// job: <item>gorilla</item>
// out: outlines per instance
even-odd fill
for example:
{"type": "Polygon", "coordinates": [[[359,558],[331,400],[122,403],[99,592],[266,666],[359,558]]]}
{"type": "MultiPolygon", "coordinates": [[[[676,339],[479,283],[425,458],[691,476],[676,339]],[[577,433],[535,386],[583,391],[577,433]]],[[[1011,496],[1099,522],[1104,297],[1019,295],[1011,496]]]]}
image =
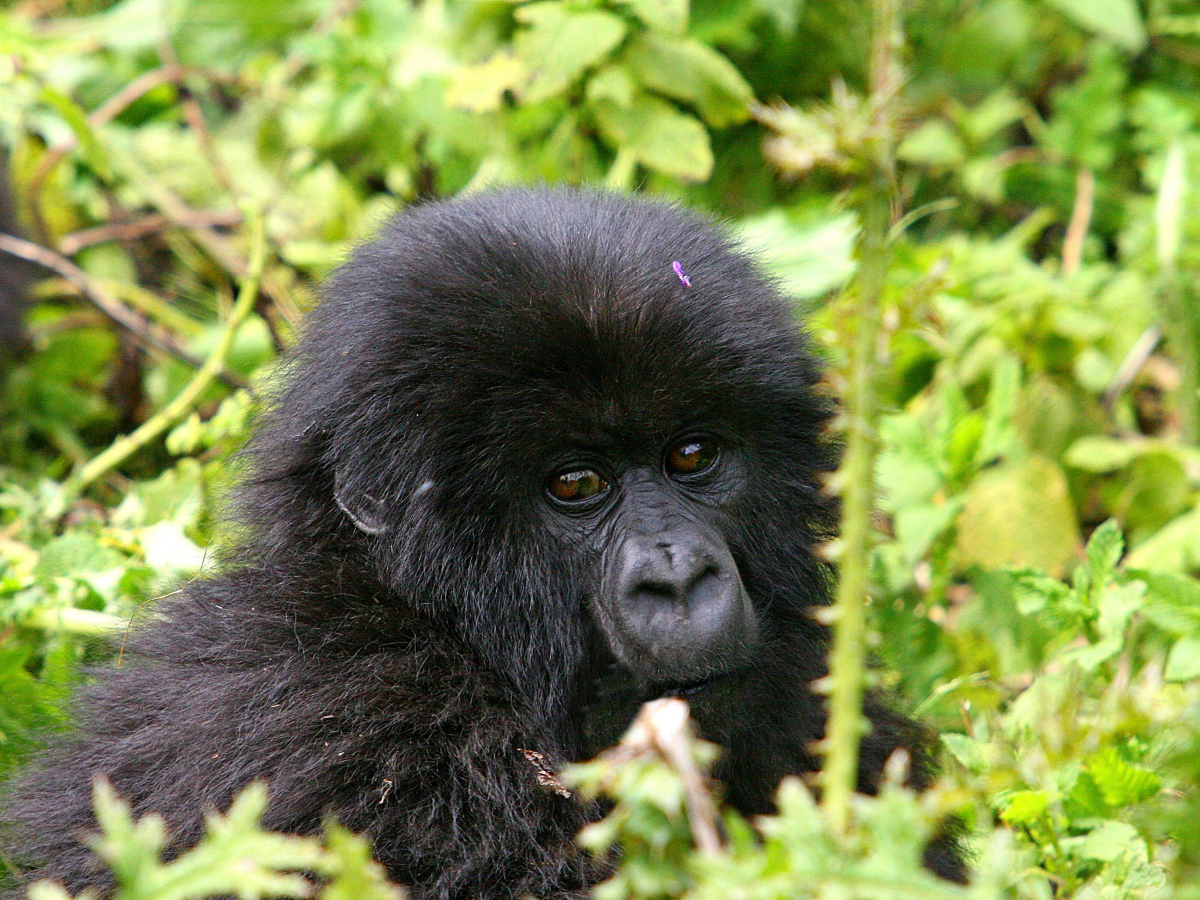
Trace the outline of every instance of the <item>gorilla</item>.
{"type": "MultiPolygon", "coordinates": [[[[828,600],[829,573],[813,549],[832,535],[832,506],[820,488],[837,455],[823,435],[832,410],[818,385],[820,369],[778,290],[716,225],[666,203],[586,191],[509,189],[419,206],[400,215],[333,275],[248,446],[247,476],[232,500],[236,538],[215,576],[194,581],[133,633],[123,668],[102,673],[75,703],[75,729],[55,739],[14,787],[7,805],[7,854],[31,878],[56,878],[73,890],[112,885],[79,838],[94,828],[90,785],[102,775],[140,812],[161,812],[179,850],[198,840],[203,810],[224,807],[247,782],[263,778],[270,788],[267,828],[312,834],[327,815],[371,838],[378,861],[417,898],[578,898],[606,874],[606,864],[577,849],[572,837],[605,811],[549,787],[541,767],[585,759],[617,740],[644,701],[670,694],[688,699],[702,736],[724,748],[716,773],[728,802],[747,815],[769,812],[781,776],[812,771],[826,715],[810,684],[825,673],[827,635],[811,611],[828,600]]],[[[893,749],[909,748],[918,787],[929,777],[919,729],[871,699],[859,786],[870,792],[893,749]]],[[[951,842],[927,852],[927,864],[949,878],[963,875],[951,842]]]]}

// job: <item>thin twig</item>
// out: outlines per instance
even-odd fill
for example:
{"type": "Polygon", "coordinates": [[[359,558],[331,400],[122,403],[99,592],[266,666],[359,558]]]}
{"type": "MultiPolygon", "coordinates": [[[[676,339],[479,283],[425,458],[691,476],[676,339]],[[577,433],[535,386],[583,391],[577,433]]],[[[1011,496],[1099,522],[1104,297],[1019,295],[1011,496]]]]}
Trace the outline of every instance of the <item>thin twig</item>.
{"type": "MultiPolygon", "coordinates": [[[[243,280],[248,274],[247,262],[240,256],[232,241],[209,227],[196,227],[194,223],[194,211],[171,190],[152,177],[133,158],[121,153],[113,153],[121,171],[133,179],[148,201],[173,223],[184,229],[202,248],[237,280],[243,280]]],[[[284,287],[268,275],[264,273],[261,278],[262,291],[268,295],[288,323],[296,326],[302,316],[284,287]]]]}
{"type": "MultiPolygon", "coordinates": [[[[122,222],[113,222],[68,233],[59,242],[59,251],[66,256],[71,256],[88,247],[114,241],[135,240],[176,225],[162,214],[151,214],[122,222]]],[[[226,228],[238,225],[242,220],[241,213],[235,210],[213,211],[194,210],[194,219],[184,227],[209,227],[226,228]]]]}
{"type": "Polygon", "coordinates": [[[262,216],[257,214],[251,222],[251,255],[246,276],[241,285],[239,296],[215,346],[188,384],[174,399],[130,434],[120,436],[107,448],[82,467],[63,489],[67,497],[76,496],[82,489],[155,439],[191,411],[194,404],[222,368],[238,328],[253,308],[265,260],[265,240],[262,216]]]}
{"type": "MultiPolygon", "coordinates": [[[[195,368],[203,367],[203,362],[179,345],[170,332],[116,300],[98,281],[60,254],[32,242],[0,232],[0,251],[37,264],[57,274],[73,286],[98,309],[118,325],[146,344],[162,351],[195,368]]],[[[216,377],[231,387],[245,387],[244,380],[227,371],[219,371],[216,377]]]]}
{"type": "Polygon", "coordinates": [[[1117,399],[1128,387],[1149,358],[1162,339],[1162,330],[1158,324],[1152,324],[1142,333],[1129,350],[1104,391],[1103,402],[1105,408],[1111,410],[1117,399]]]}
{"type": "Polygon", "coordinates": [[[1074,275],[1080,268],[1084,243],[1092,216],[1094,201],[1095,178],[1091,169],[1084,167],[1077,173],[1075,202],[1064,240],[1062,256],[1062,272],[1064,276],[1074,275]]]}

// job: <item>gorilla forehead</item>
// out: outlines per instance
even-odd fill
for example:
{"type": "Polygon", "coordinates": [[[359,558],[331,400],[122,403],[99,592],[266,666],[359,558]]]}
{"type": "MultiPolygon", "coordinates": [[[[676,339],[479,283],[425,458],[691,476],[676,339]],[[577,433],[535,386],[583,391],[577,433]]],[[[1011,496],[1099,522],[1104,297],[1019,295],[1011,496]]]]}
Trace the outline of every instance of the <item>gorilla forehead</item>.
{"type": "Polygon", "coordinates": [[[758,399],[806,393],[813,375],[789,310],[771,286],[719,228],[697,216],[667,204],[591,192],[509,190],[419,207],[397,218],[376,241],[360,250],[335,276],[314,328],[315,339],[340,346],[342,359],[392,394],[391,412],[420,414],[422,405],[436,405],[440,423],[460,419],[486,428],[489,409],[503,410],[505,430],[548,420],[570,421],[581,430],[660,430],[683,415],[701,415],[720,398],[740,397],[748,414],[758,399]],[[673,271],[677,261],[690,284],[673,271]]]}

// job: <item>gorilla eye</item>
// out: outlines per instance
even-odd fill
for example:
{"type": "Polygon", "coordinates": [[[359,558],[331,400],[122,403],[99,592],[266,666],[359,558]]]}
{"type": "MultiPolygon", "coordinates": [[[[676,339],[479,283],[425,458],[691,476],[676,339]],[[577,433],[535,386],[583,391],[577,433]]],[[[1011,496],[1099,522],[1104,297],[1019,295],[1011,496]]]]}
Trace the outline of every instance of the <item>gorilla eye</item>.
{"type": "Polygon", "coordinates": [[[577,503],[594,497],[608,490],[609,484],[599,473],[592,469],[580,469],[561,473],[551,478],[547,490],[554,499],[564,503],[577,503]]]}
{"type": "Polygon", "coordinates": [[[711,467],[717,456],[718,450],[716,442],[709,439],[699,438],[687,440],[670,449],[666,457],[666,468],[671,475],[691,475],[700,473],[711,467]]]}

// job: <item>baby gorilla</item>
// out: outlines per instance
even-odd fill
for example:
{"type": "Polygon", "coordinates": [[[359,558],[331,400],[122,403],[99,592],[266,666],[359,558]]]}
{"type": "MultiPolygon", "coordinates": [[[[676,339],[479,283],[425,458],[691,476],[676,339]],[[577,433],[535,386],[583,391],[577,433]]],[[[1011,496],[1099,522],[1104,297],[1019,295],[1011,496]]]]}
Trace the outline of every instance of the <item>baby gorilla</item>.
{"type": "MultiPolygon", "coordinates": [[[[831,510],[818,485],[835,461],[821,434],[831,410],[814,387],[819,374],[787,302],[717,227],[672,205],[590,192],[507,190],[417,207],[401,215],[332,277],[249,448],[253,468],[236,496],[241,543],[225,554],[221,574],[192,583],[131,637],[134,658],[81,693],[75,730],[52,744],[19,783],[8,805],[8,856],[27,867],[26,878],[58,878],[72,890],[111,884],[78,837],[92,829],[91,780],[102,775],[140,812],[161,812],[179,849],[198,839],[204,809],[223,808],[250,780],[266,779],[271,795],[267,828],[311,834],[327,815],[371,837],[378,860],[418,898],[580,898],[605,869],[573,845],[574,834],[602,811],[542,786],[526,749],[556,765],[588,757],[617,739],[644,700],[671,694],[687,697],[703,736],[725,748],[717,771],[728,801],[748,815],[768,812],[780,777],[811,770],[826,716],[810,684],[823,674],[827,635],[809,613],[827,600],[829,574],[812,549],[831,534],[831,510]]],[[[908,746],[922,782],[925,758],[914,726],[871,702],[872,733],[864,741],[859,788],[871,790],[889,753],[908,746]]],[[[962,877],[953,853],[942,848],[929,861],[943,875],[962,877]]]]}

